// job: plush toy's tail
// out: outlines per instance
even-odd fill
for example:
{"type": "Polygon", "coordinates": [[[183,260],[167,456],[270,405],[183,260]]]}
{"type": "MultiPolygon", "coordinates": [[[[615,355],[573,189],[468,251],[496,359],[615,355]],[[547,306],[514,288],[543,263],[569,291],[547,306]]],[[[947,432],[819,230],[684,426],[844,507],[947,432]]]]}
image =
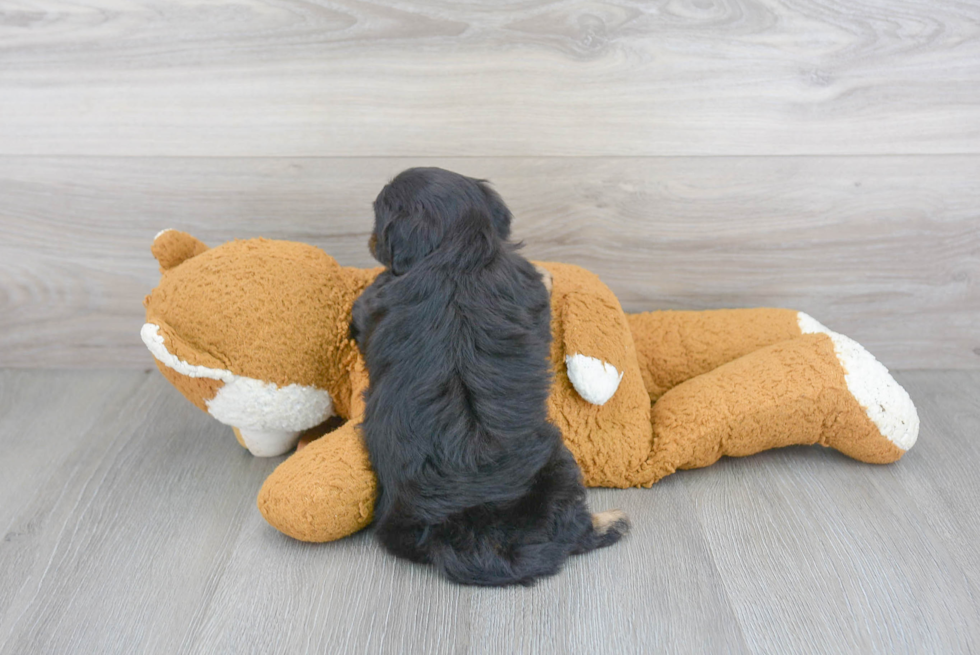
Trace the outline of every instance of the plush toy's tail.
{"type": "Polygon", "coordinates": [[[833,332],[815,330],[809,334],[768,346],[674,387],[653,405],[654,447],[645,469],[651,483],[679,469],[698,468],[712,464],[722,456],[745,456],[780,446],[820,444],[837,450],[849,456],[868,463],[888,463],[898,460],[915,442],[920,424],[910,397],[875,358],[854,341],[833,332]]]}

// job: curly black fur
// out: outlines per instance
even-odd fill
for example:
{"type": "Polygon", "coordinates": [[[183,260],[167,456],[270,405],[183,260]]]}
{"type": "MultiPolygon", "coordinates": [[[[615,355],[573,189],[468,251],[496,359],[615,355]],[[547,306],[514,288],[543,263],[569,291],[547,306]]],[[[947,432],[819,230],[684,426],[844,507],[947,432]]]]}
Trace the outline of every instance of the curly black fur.
{"type": "Polygon", "coordinates": [[[436,168],[406,170],[385,187],[376,200],[372,251],[386,269],[355,303],[351,330],[366,361],[370,378],[363,432],[380,487],[375,511],[376,535],[391,553],[417,562],[433,564],[453,581],[482,585],[532,584],[538,577],[556,574],[568,556],[616,543],[629,527],[623,513],[593,518],[587,510],[580,471],[556,427],[547,420],[546,404],[550,387],[550,299],[538,271],[508,242],[511,214],[498,195],[483,182],[436,168]]]}

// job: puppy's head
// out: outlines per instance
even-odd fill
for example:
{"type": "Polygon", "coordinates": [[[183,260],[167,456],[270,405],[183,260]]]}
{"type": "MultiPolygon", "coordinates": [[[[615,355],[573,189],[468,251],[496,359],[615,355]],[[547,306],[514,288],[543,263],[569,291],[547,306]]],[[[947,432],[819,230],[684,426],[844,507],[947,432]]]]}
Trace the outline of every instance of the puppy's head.
{"type": "Polygon", "coordinates": [[[470,246],[477,249],[480,243],[492,240],[506,240],[510,233],[511,213],[497,193],[483,180],[478,180],[437,168],[413,168],[400,173],[380,193],[374,203],[375,225],[370,244],[372,255],[396,275],[403,274],[416,263],[437,249],[453,236],[468,233],[473,240],[470,246]]]}

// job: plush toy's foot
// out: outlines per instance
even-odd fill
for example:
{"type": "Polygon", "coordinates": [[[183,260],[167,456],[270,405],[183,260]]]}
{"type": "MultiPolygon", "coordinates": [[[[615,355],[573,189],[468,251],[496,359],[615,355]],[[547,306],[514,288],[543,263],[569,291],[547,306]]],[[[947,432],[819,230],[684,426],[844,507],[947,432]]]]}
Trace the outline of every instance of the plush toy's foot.
{"type": "Polygon", "coordinates": [[[835,354],[845,373],[845,380],[848,389],[865,411],[868,417],[885,437],[904,452],[908,450],[916,443],[919,427],[919,421],[915,407],[909,395],[874,356],[859,344],[846,336],[830,330],[805,313],[799,311],[799,324],[804,334],[826,334],[833,342],[835,354]]]}
{"type": "Polygon", "coordinates": [[[376,488],[376,479],[370,465],[369,458],[360,436],[349,422],[335,431],[312,442],[280,464],[266,480],[258,496],[257,502],[260,512],[271,525],[288,536],[304,541],[321,542],[336,540],[364,528],[371,522],[376,488]]]}
{"type": "Polygon", "coordinates": [[[833,448],[853,458],[870,463],[889,463],[897,460],[915,443],[919,420],[909,396],[865,349],[842,334],[815,332],[766,347],[674,387],[655,403],[652,412],[654,435],[653,453],[645,468],[651,483],[679,469],[706,467],[724,456],[745,456],[780,446],[818,444],[833,448]]]}

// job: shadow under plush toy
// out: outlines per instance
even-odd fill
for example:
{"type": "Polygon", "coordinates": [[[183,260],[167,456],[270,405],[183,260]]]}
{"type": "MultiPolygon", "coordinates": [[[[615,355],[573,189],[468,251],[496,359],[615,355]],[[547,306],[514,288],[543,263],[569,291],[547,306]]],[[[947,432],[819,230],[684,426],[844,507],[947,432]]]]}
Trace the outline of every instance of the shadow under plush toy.
{"type": "MultiPolygon", "coordinates": [[[[648,486],[677,470],[708,466],[723,456],[745,456],[785,445],[822,444],[866,463],[896,462],[915,442],[920,424],[911,398],[878,361],[855,341],[829,330],[805,313],[784,309],[669,311],[625,315],[613,293],[592,273],[570,264],[540,263],[551,274],[554,386],[549,401],[550,415],[580,465],[587,487],[648,486]]],[[[316,542],[337,540],[370,524],[376,482],[357,427],[363,414],[367,372],[348,330],[353,301],[381,270],[343,267],[319,249],[302,243],[256,239],[230,242],[211,249],[188,234],[168,229],[156,237],[151,250],[161,266],[161,283],[145,298],[146,321],[140,333],[163,375],[193,403],[233,429],[240,442],[257,456],[279,456],[294,447],[301,433],[336,415],[348,422],[290,456],[267,478],[258,496],[259,509],[270,524],[293,538],[316,542]]]]}

